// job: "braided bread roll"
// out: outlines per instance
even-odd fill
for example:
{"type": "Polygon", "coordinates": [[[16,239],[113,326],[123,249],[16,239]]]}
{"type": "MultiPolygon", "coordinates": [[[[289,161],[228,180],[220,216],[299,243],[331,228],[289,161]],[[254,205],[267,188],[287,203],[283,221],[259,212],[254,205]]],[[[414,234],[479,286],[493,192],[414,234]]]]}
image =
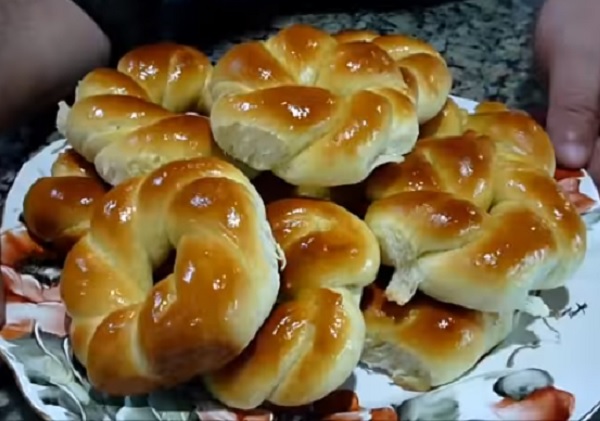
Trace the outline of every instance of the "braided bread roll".
{"type": "Polygon", "coordinates": [[[583,261],[586,248],[586,228],[576,209],[565,197],[553,178],[555,167],[554,152],[548,136],[540,126],[524,113],[510,111],[493,104],[483,106],[465,120],[465,135],[420,140],[415,149],[401,164],[389,164],[375,172],[367,183],[367,193],[372,202],[364,219],[379,239],[384,264],[396,267],[396,271],[386,291],[388,299],[404,305],[418,289],[438,300],[482,311],[502,312],[508,309],[520,309],[536,315],[548,315],[548,309],[540,298],[529,296],[529,291],[555,288],[563,285],[583,261]]]}
{"type": "Polygon", "coordinates": [[[99,178],[93,167],[71,148],[59,154],[51,169],[51,176],[37,179],[26,193],[23,205],[23,217],[26,227],[34,237],[55,248],[65,254],[74,244],[80,238],[86,233],[89,227],[89,220],[93,204],[99,200],[108,190],[108,186],[99,178]]]}
{"type": "Polygon", "coordinates": [[[89,231],[67,254],[60,285],[62,297],[72,321],[70,335],[75,355],[86,368],[89,380],[98,390],[114,395],[129,395],[147,393],[161,387],[173,385],[220,368],[242,352],[252,339],[271,311],[279,290],[278,249],[268,223],[263,202],[245,176],[232,165],[214,158],[197,158],[168,164],[143,177],[133,178],[109,191],[94,208],[89,231]],[[176,253],[173,272],[153,285],[153,271],[161,265],[174,248],[176,253]]]}
{"type": "Polygon", "coordinates": [[[293,25],[264,41],[246,42],[233,47],[216,64],[209,86],[212,101],[211,123],[215,140],[226,153],[259,171],[269,170],[294,186],[326,187],[353,184],[363,181],[373,169],[384,163],[400,161],[413,147],[418,135],[418,123],[434,116],[441,108],[450,90],[451,76],[442,57],[426,44],[404,37],[380,37],[362,32],[356,34],[360,41],[348,40],[352,34],[345,34],[338,39],[320,30],[305,25],[293,25]]]}
{"type": "Polygon", "coordinates": [[[210,99],[207,89],[212,69],[212,65],[208,57],[192,47],[167,42],[138,47],[123,56],[119,61],[116,69],[100,68],[89,73],[79,84],[76,90],[76,101],[85,98],[101,95],[120,95],[136,97],[145,101],[156,104],[174,113],[195,112],[203,114],[208,114],[210,110],[210,99]]]}
{"type": "Polygon", "coordinates": [[[100,176],[110,184],[115,185],[131,177],[143,175],[171,161],[187,158],[206,156],[224,157],[213,140],[208,119],[202,116],[180,113],[184,111],[207,111],[209,98],[206,94],[207,85],[212,69],[209,59],[197,50],[176,44],[165,43],[141,47],[130,52],[120,60],[116,69],[97,69],[88,74],[78,85],[75,102],[71,109],[64,103],[60,103],[56,126],[73,148],[87,160],[93,163],[100,176]]]}
{"type": "Polygon", "coordinates": [[[365,346],[360,360],[369,367],[384,372],[390,376],[394,382],[407,390],[423,392],[455,380],[466,373],[487,353],[506,338],[514,328],[515,320],[514,312],[496,313],[482,312],[440,302],[420,293],[416,294],[407,304],[401,306],[386,299],[384,289],[375,283],[366,288],[362,303],[367,332],[365,346]]]}
{"type": "Polygon", "coordinates": [[[351,374],[358,362],[364,341],[365,328],[359,305],[362,288],[374,280],[379,267],[380,259],[377,241],[364,222],[337,205],[330,202],[305,199],[285,199],[267,205],[268,217],[276,239],[283,249],[286,257],[287,265],[282,273],[280,301],[252,343],[241,356],[223,369],[206,377],[206,385],[215,397],[230,407],[245,409],[254,408],[267,401],[279,406],[298,406],[314,402],[338,388],[351,374]]]}

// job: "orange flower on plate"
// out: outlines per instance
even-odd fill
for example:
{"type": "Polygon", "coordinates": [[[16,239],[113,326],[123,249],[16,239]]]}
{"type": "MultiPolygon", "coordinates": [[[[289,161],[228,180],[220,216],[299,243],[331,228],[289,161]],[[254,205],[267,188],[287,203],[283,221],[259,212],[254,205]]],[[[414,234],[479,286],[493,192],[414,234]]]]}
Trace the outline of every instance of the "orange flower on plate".
{"type": "MultiPolygon", "coordinates": [[[[369,411],[369,421],[399,421],[396,412],[391,408],[377,408],[369,411]]],[[[330,415],[325,417],[320,420],[322,421],[363,421],[365,418],[363,413],[359,411],[353,412],[341,412],[330,415]]]]}
{"type": "Polygon", "coordinates": [[[555,178],[558,182],[564,179],[569,179],[576,178],[574,179],[582,178],[586,175],[585,174],[583,170],[573,170],[569,169],[557,168],[555,172],[555,178]]]}
{"type": "Polygon", "coordinates": [[[311,404],[300,407],[289,408],[268,406],[266,408],[247,411],[222,408],[198,408],[196,413],[201,421],[271,421],[278,418],[278,414],[294,415],[299,419],[309,419],[319,421],[363,421],[367,412],[370,416],[371,421],[399,421],[394,408],[380,408],[369,410],[361,408],[356,393],[350,390],[336,390],[325,397],[311,404]]]}
{"type": "Polygon", "coordinates": [[[30,334],[37,323],[41,330],[61,337],[66,335],[65,324],[65,308],[60,298],[59,290],[57,285],[47,286],[42,284],[33,276],[19,272],[20,265],[29,259],[41,259],[48,257],[48,253],[27,234],[26,230],[4,231],[0,237],[0,268],[6,303],[6,323],[0,334],[5,339],[15,339],[30,334]]]}
{"type": "Polygon", "coordinates": [[[522,400],[517,400],[510,398],[504,398],[493,406],[493,410],[499,420],[540,421],[568,421],[574,408],[575,398],[571,393],[549,386],[534,391],[522,400]]]}
{"type": "Polygon", "coordinates": [[[559,186],[567,197],[573,204],[580,214],[586,213],[594,207],[596,203],[593,199],[582,193],[581,193],[580,189],[581,179],[577,178],[564,178],[558,181],[559,186]]]}
{"type": "Polygon", "coordinates": [[[272,413],[267,410],[263,410],[235,411],[224,409],[217,409],[213,410],[207,410],[197,411],[196,414],[200,421],[271,421],[274,419],[272,413]]]}
{"type": "Polygon", "coordinates": [[[586,174],[581,170],[575,170],[557,169],[555,173],[555,178],[559,186],[569,201],[573,204],[580,214],[590,211],[596,204],[594,200],[588,196],[582,193],[580,189],[581,180],[586,174]]]}
{"type": "Polygon", "coordinates": [[[365,419],[365,412],[369,412],[369,419],[372,421],[399,421],[396,412],[391,408],[380,408],[368,410],[361,408],[358,397],[354,391],[348,390],[337,390],[312,405],[313,409],[314,418],[324,421],[361,421],[365,419]]]}

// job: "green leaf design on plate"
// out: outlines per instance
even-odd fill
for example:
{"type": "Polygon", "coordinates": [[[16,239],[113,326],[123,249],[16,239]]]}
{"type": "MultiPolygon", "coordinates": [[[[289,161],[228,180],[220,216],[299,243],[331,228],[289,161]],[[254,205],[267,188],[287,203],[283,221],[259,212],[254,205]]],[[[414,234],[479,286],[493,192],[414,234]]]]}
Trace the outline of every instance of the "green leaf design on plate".
{"type": "Polygon", "coordinates": [[[30,391],[35,392],[44,404],[62,407],[67,411],[73,420],[133,421],[144,420],[171,421],[186,421],[192,418],[195,409],[194,400],[185,390],[175,389],[157,392],[147,396],[121,398],[108,396],[93,389],[83,374],[78,371],[74,364],[69,340],[41,331],[36,324],[32,335],[12,341],[11,353],[14,359],[22,364],[30,384],[30,391]]]}
{"type": "Polygon", "coordinates": [[[195,410],[195,406],[192,400],[184,390],[177,388],[153,393],[148,396],[148,403],[152,412],[157,419],[161,421],[186,421],[190,419],[195,410]]]}

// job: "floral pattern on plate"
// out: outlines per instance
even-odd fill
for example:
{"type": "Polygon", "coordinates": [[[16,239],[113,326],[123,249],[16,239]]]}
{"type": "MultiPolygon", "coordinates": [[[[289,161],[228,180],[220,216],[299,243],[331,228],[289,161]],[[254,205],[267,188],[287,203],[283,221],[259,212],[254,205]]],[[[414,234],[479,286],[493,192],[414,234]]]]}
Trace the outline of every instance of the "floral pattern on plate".
{"type": "Polygon", "coordinates": [[[52,261],[53,256],[32,240],[23,228],[22,230],[6,231],[0,237],[1,252],[0,261],[0,268],[3,280],[7,304],[6,309],[7,324],[0,334],[4,339],[13,340],[30,334],[33,330],[35,322],[39,324],[43,331],[60,336],[65,336],[65,308],[61,300],[58,285],[60,273],[60,268],[35,263],[48,259],[52,261]],[[36,270],[41,267],[45,268],[37,274],[36,270]]]}

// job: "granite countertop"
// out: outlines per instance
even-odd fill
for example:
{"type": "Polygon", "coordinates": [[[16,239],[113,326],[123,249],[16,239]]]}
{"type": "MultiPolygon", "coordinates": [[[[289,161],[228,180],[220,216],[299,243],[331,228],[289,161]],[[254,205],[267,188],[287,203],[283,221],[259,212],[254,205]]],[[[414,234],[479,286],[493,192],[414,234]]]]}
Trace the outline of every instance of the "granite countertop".
{"type": "MultiPolygon", "coordinates": [[[[386,32],[406,33],[429,41],[442,53],[449,63],[455,79],[453,94],[476,100],[490,99],[502,101],[513,107],[528,109],[540,107],[544,102],[543,95],[534,81],[531,62],[531,34],[537,5],[542,0],[464,0],[431,5],[427,7],[413,7],[392,11],[362,11],[355,13],[317,13],[281,16],[275,19],[269,29],[248,33],[234,33],[229,41],[215,45],[209,52],[215,59],[233,42],[246,38],[261,38],[291,23],[307,23],[332,31],[353,28],[365,28],[386,32]]],[[[30,127],[23,127],[10,134],[0,137],[0,209],[4,204],[4,200],[18,170],[31,154],[44,145],[48,132],[30,127]]],[[[5,386],[0,392],[0,419],[33,419],[31,413],[26,410],[11,384],[11,377],[4,368],[0,373],[0,382],[5,386]]]]}

